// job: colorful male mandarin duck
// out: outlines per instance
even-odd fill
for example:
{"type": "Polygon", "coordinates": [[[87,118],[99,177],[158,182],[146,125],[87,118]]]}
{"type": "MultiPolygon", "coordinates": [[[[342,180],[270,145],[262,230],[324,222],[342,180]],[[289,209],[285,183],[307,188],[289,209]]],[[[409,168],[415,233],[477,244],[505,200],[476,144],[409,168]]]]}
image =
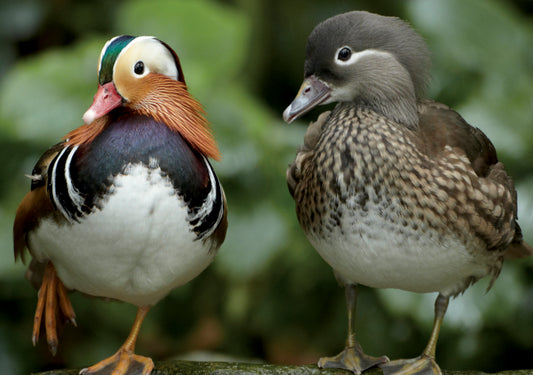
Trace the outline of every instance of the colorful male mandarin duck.
{"type": "Polygon", "coordinates": [[[129,368],[142,369],[142,374],[149,374],[154,366],[152,359],[134,354],[134,348],[141,324],[149,309],[173,289],[190,281],[209,265],[225,237],[227,225],[225,195],[207,158],[219,159],[219,152],[199,103],[189,95],[178,57],[168,45],[154,37],[122,35],[109,40],[101,52],[98,71],[98,89],[93,103],[83,117],[85,124],[66,135],[63,141],[52,147],[40,158],[32,173],[31,189],[18,208],[14,225],[14,256],[23,258],[25,248],[29,248],[32,258],[27,277],[40,286],[33,330],[33,343],[37,343],[43,318],[49,348],[54,355],[57,349],[56,319],[58,312],[75,323],[75,315],[67,294],[69,288],[90,295],[124,301],[139,307],[130,335],[115,355],[81,371],[82,374],[91,374],[104,370],[114,375],[125,374],[129,368]]]}
{"type": "Polygon", "coordinates": [[[517,220],[517,198],[513,182],[497,158],[493,145],[480,130],[469,125],[455,112],[443,104],[423,99],[423,91],[427,78],[429,55],[423,39],[403,20],[357,11],[335,16],[319,24],[310,35],[307,44],[303,83],[297,96],[284,113],[284,119],[289,123],[319,104],[338,103],[332,111],[324,113],[309,127],[302,147],[286,173],[289,189],[296,203],[297,217],[309,241],[332,268],[338,280],[345,286],[348,311],[348,336],[345,350],[335,357],[320,359],[319,366],[349,369],[356,374],[379,364],[387,374],[441,374],[434,358],[438,334],[450,297],[456,296],[482,277],[497,278],[505,257],[531,255],[532,249],[523,240],[517,220]],[[357,284],[378,288],[395,288],[420,293],[437,292],[434,327],[428,345],[419,358],[389,362],[387,357],[373,357],[365,354],[356,339],[354,327],[357,284]]]}

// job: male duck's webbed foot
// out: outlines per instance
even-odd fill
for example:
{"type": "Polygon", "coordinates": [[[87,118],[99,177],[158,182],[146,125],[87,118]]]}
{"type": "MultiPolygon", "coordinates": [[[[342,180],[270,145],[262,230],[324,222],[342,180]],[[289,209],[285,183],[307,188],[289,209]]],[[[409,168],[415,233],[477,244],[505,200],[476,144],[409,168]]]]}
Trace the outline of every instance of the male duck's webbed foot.
{"type": "Polygon", "coordinates": [[[80,371],[80,375],[149,375],[154,367],[154,364],[151,358],[141,356],[134,354],[135,346],[141,325],[145,317],[149,310],[149,306],[142,306],[138,308],[135,320],[129,335],[125,342],[122,346],[114,355],[80,371]]]}
{"type": "Polygon", "coordinates": [[[149,358],[134,354],[133,352],[125,348],[121,348],[119,351],[109,358],[105,359],[90,367],[80,371],[80,375],[146,375],[150,374],[154,366],[153,361],[149,358]]]}
{"type": "Polygon", "coordinates": [[[45,269],[41,286],[39,290],[37,305],[34,317],[34,321],[32,337],[33,344],[36,345],[39,339],[42,319],[44,315],[45,332],[50,352],[54,355],[56,354],[58,345],[57,324],[57,319],[60,313],[69,321],[76,326],[75,314],[71,304],[65,287],[57,275],[54,267],[52,263],[48,262],[45,269]]]}

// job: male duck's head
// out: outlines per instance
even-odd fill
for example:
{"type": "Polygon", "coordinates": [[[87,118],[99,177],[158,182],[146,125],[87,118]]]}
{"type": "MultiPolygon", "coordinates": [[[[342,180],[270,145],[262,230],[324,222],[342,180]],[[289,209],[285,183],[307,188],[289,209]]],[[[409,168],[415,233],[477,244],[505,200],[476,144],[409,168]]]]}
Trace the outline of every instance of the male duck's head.
{"type": "Polygon", "coordinates": [[[98,90],[90,107],[84,114],[83,119],[86,124],[90,124],[95,120],[107,114],[115,108],[122,106],[135,108],[142,104],[143,100],[157,84],[157,79],[164,81],[164,77],[185,83],[178,57],[172,49],[156,38],[147,36],[135,37],[127,35],[121,35],[113,38],[106,43],[101,53],[98,66],[98,90]]]}
{"type": "Polygon", "coordinates": [[[164,123],[172,130],[184,137],[192,147],[208,157],[219,160],[219,151],[207,124],[202,107],[188,92],[178,56],[167,44],[153,37],[147,36],[136,37],[127,35],[121,35],[113,38],[106,43],[101,52],[98,67],[98,89],[92,104],[82,117],[87,126],[78,128],[65,137],[71,145],[91,142],[115,117],[110,114],[120,115],[126,113],[149,117],[160,123],[164,123]]]}
{"type": "Polygon", "coordinates": [[[396,121],[408,125],[417,124],[416,101],[417,97],[421,97],[427,78],[429,55],[425,42],[406,22],[394,17],[386,17],[362,11],[354,11],[332,17],[317,25],[308,38],[304,71],[304,81],[297,96],[284,113],[284,120],[290,123],[317,105],[335,102],[352,102],[369,107],[396,121]]]}

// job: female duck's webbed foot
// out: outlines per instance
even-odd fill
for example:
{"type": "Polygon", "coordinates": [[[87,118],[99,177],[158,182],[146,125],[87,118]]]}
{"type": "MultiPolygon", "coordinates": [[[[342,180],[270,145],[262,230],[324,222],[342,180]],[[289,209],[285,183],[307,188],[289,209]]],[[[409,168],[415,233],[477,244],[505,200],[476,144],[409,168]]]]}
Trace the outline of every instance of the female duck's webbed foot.
{"type": "Polygon", "coordinates": [[[355,284],[347,284],[345,287],[345,292],[348,315],[348,336],[345,349],[340,353],[333,357],[325,357],[320,359],[317,365],[321,368],[337,368],[349,370],[355,374],[360,374],[367,369],[376,366],[386,363],[390,360],[386,356],[376,357],[370,356],[364,353],[360,345],[355,338],[355,333],[354,324],[356,308],[357,290],[355,284]]]}
{"type": "Polygon", "coordinates": [[[419,357],[411,359],[405,359],[395,360],[380,366],[383,371],[384,375],[432,375],[440,375],[441,371],[434,358],[427,356],[423,354],[419,357]]]}
{"type": "Polygon", "coordinates": [[[433,328],[429,341],[422,355],[413,359],[405,359],[395,360],[380,366],[385,375],[441,375],[441,371],[435,360],[436,346],[443,319],[446,312],[449,300],[449,297],[439,294],[435,303],[435,316],[433,328]]]}
{"type": "Polygon", "coordinates": [[[374,357],[367,355],[363,352],[361,347],[357,342],[353,345],[355,346],[347,347],[339,354],[333,357],[324,357],[319,360],[318,365],[321,368],[339,368],[348,370],[356,374],[360,374],[367,369],[388,362],[388,358],[386,356],[374,357]]]}

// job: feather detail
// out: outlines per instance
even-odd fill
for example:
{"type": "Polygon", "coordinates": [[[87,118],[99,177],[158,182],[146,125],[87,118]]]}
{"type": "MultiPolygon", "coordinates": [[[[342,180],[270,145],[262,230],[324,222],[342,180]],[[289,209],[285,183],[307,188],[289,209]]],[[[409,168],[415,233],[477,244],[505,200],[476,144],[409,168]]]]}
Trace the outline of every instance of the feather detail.
{"type": "Polygon", "coordinates": [[[72,146],[81,145],[86,143],[90,143],[99,134],[105,129],[109,122],[109,116],[104,116],[93,121],[90,125],[84,125],[77,128],[71,131],[62,138],[66,142],[66,146],[72,146]]]}
{"type": "Polygon", "coordinates": [[[215,160],[220,160],[220,153],[205,117],[205,113],[200,103],[190,96],[186,86],[183,82],[177,81],[161,75],[149,74],[143,80],[143,84],[136,85],[137,90],[131,90],[130,101],[130,107],[140,114],[152,117],[157,121],[166,124],[172,130],[180,133],[192,147],[204,155],[215,160]],[[134,99],[139,94],[139,100],[134,99]]]}
{"type": "Polygon", "coordinates": [[[13,228],[13,237],[15,261],[20,257],[24,263],[24,251],[27,246],[27,234],[38,225],[40,219],[49,214],[54,210],[52,203],[46,190],[46,186],[44,185],[27,193],[17,210],[13,228]]]}
{"type": "MultiPolygon", "coordinates": [[[[149,74],[138,82],[128,82],[127,101],[124,105],[125,109],[130,110],[136,113],[153,118],[158,122],[165,124],[173,131],[180,133],[194,149],[206,156],[215,160],[220,160],[220,153],[205,117],[205,113],[200,103],[191,97],[184,83],[158,74],[149,74]]],[[[105,129],[112,117],[106,115],[96,120],[89,125],[84,125],[73,130],[63,138],[68,146],[80,145],[91,142],[95,137],[105,129]]]]}

